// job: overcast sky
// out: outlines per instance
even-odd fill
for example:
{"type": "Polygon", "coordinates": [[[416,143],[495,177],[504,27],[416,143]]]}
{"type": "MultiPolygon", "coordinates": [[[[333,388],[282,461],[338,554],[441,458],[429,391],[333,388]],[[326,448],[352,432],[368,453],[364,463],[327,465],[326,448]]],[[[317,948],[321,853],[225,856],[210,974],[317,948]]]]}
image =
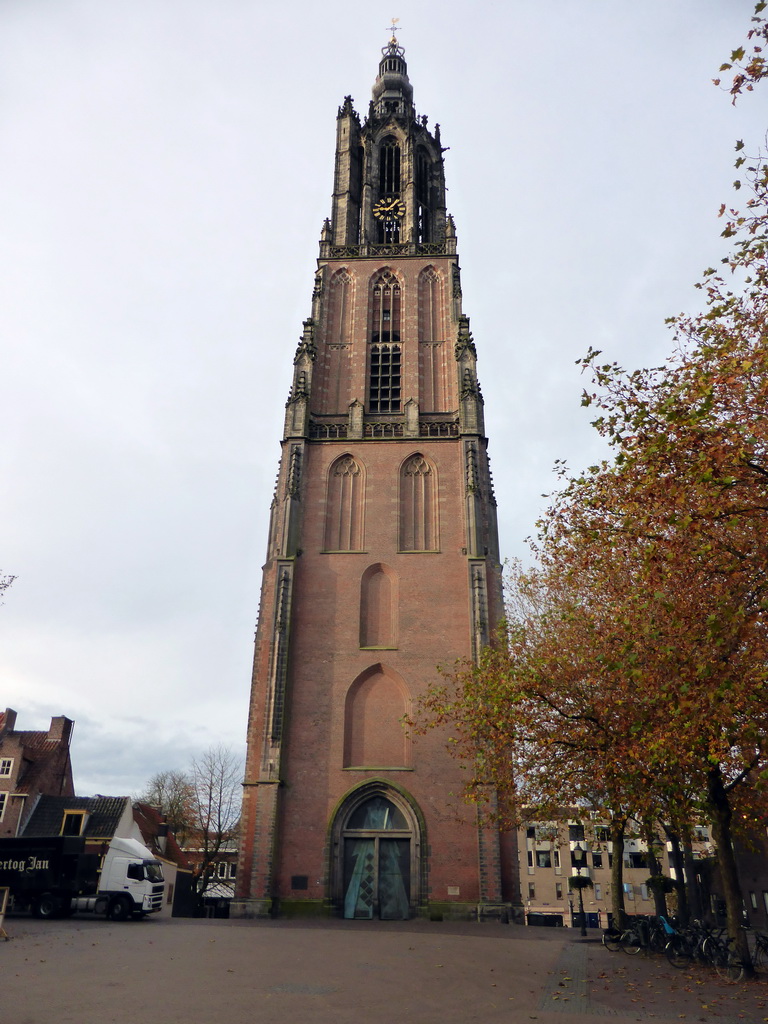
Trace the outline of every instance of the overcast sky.
{"type": "Polygon", "coordinates": [[[0,4],[0,323],[2,354],[0,381],[0,569],[18,577],[0,609],[0,704],[18,710],[18,729],[45,728],[52,714],[74,718],[73,762],[78,793],[135,794],[156,770],[185,767],[191,755],[219,742],[243,750],[261,570],[293,354],[310,302],[319,233],[330,208],[336,111],[346,93],[365,115],[391,13],[399,17],[417,111],[442,126],[449,208],[457,223],[465,307],[477,345],[504,555],[521,556],[552,486],[556,458],[581,469],[602,451],[579,403],[584,381],[574,363],[592,345],[629,367],[661,363],[672,346],[663,318],[701,303],[693,283],[726,252],[716,210],[731,199],[735,139],[755,153],[766,127],[764,95],[746,96],[736,108],[710,81],[749,28],[752,0],[503,0],[403,2],[393,12],[371,4],[238,0],[3,0],[0,4]]]}

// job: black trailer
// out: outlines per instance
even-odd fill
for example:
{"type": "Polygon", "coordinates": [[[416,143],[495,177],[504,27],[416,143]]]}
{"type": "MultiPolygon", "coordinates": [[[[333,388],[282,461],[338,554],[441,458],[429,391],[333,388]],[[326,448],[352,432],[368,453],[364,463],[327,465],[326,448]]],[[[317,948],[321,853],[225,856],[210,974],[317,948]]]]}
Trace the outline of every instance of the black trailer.
{"type": "Polygon", "coordinates": [[[69,912],[72,900],[79,896],[89,896],[97,893],[99,877],[99,855],[85,852],[85,837],[67,836],[33,838],[13,838],[0,840],[0,886],[9,888],[12,909],[30,909],[36,916],[47,918],[69,912]]]}

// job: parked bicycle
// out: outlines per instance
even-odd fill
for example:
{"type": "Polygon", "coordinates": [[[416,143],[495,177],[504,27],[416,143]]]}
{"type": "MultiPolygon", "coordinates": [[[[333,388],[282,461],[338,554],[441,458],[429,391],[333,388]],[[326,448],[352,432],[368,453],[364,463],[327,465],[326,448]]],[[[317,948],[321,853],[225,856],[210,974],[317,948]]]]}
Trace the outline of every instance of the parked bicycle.
{"type": "Polygon", "coordinates": [[[602,943],[606,949],[613,952],[621,950],[621,941],[622,931],[612,927],[604,930],[602,938],[602,943]]]}
{"type": "MultiPolygon", "coordinates": [[[[744,977],[744,966],[734,948],[732,939],[726,936],[724,929],[715,930],[697,921],[692,922],[686,929],[676,929],[667,918],[662,916],[653,918],[636,917],[630,920],[624,930],[610,928],[603,933],[603,945],[611,951],[622,950],[631,956],[643,951],[647,954],[664,953],[672,966],[681,969],[688,967],[695,962],[714,969],[721,978],[729,982],[738,982],[744,977]]],[[[757,969],[763,965],[768,966],[768,936],[756,932],[754,962],[757,969]]]]}
{"type": "Polygon", "coordinates": [[[754,947],[752,955],[754,968],[759,971],[764,970],[768,967],[768,936],[756,931],[754,947]]]}
{"type": "Polygon", "coordinates": [[[732,946],[732,940],[724,935],[723,928],[716,932],[699,922],[694,920],[685,930],[675,931],[670,937],[665,952],[671,965],[680,969],[686,968],[694,961],[713,968],[724,981],[736,982],[743,978],[744,967],[732,946]]]}

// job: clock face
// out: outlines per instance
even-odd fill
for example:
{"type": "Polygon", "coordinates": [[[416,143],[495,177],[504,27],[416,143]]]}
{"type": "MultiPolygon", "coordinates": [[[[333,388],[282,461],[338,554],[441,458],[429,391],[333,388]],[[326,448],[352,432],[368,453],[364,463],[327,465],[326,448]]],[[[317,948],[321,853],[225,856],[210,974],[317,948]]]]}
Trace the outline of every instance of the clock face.
{"type": "Polygon", "coordinates": [[[402,218],[405,214],[405,205],[401,199],[397,197],[380,198],[373,206],[373,213],[376,218],[382,220],[389,220],[395,218],[402,218]]]}

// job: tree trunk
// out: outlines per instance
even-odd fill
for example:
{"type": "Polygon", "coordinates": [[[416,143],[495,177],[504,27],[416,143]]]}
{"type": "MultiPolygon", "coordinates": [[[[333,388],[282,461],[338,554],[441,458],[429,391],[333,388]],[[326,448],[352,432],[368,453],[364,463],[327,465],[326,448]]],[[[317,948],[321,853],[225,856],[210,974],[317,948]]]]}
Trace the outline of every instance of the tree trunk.
{"type": "Polygon", "coordinates": [[[690,918],[701,920],[705,919],[705,906],[702,891],[702,887],[698,879],[697,865],[694,858],[691,838],[689,833],[683,840],[683,860],[685,872],[687,897],[690,918]]]}
{"type": "Polygon", "coordinates": [[[621,929],[625,926],[626,918],[624,903],[623,878],[623,863],[625,819],[612,819],[610,829],[612,845],[611,888],[613,923],[614,928],[621,929]]]}
{"type": "Polygon", "coordinates": [[[719,766],[709,770],[707,799],[712,817],[712,831],[717,850],[718,867],[726,907],[728,935],[734,940],[734,947],[745,968],[745,972],[749,977],[754,974],[746,933],[743,928],[743,902],[731,834],[732,811],[719,766]]]}
{"type": "MultiPolygon", "coordinates": [[[[658,860],[655,854],[654,847],[658,840],[653,827],[650,822],[643,822],[643,828],[644,838],[647,846],[646,859],[650,879],[661,878],[663,874],[658,860]]],[[[653,897],[656,917],[667,916],[666,894],[659,885],[650,885],[653,897]]]]}
{"type": "MultiPolygon", "coordinates": [[[[677,899],[677,912],[678,922],[681,927],[686,927],[690,921],[691,915],[689,907],[689,892],[693,887],[697,886],[695,873],[693,876],[687,873],[679,834],[666,824],[662,822],[664,832],[672,848],[670,858],[671,865],[674,870],[677,899]]],[[[701,917],[700,913],[694,916],[701,917]]]]}

